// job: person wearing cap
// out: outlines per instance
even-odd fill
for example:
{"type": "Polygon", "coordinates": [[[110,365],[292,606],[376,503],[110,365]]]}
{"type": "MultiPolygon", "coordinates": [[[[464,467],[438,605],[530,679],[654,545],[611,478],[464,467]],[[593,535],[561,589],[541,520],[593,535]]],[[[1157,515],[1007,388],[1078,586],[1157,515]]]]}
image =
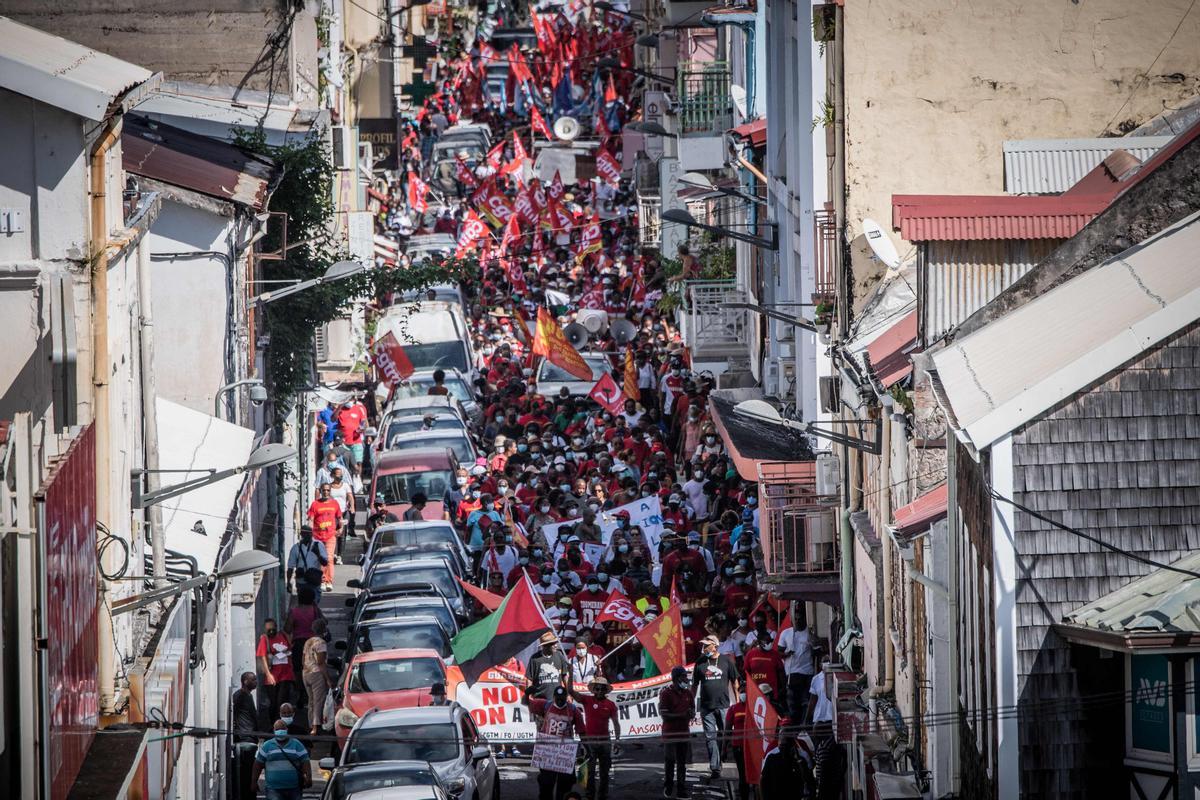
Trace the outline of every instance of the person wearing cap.
{"type": "Polygon", "coordinates": [[[662,737],[664,744],[664,786],[663,797],[668,799],[689,797],[686,781],[686,771],[690,756],[690,745],[689,741],[690,723],[695,713],[694,699],[688,684],[688,672],[684,666],[674,666],[671,671],[671,682],[660,691],[658,701],[659,712],[662,719],[662,737]]]}
{"type": "Polygon", "coordinates": [[[447,699],[446,688],[444,682],[436,682],[431,686],[430,691],[431,699],[429,703],[430,706],[447,706],[451,705],[451,701],[447,699]]]}
{"type": "Polygon", "coordinates": [[[607,800],[608,796],[612,759],[615,753],[615,743],[620,741],[620,728],[618,708],[607,696],[611,687],[607,679],[602,676],[594,676],[588,684],[589,693],[582,693],[571,689],[570,694],[582,707],[584,722],[583,728],[588,756],[588,800],[607,800]]]}
{"type": "Polygon", "coordinates": [[[740,617],[746,615],[749,611],[756,604],[757,592],[750,579],[750,571],[745,565],[736,565],[732,567],[731,584],[725,589],[724,598],[724,607],[726,614],[732,617],[740,617]]]}
{"type": "Polygon", "coordinates": [[[555,599],[546,610],[546,618],[551,627],[553,634],[557,637],[560,648],[564,655],[569,657],[573,652],[578,630],[578,617],[572,602],[571,596],[560,588],[555,599]]]}
{"type": "Polygon", "coordinates": [[[743,668],[747,680],[759,684],[766,684],[771,687],[774,698],[781,703],[785,702],[787,687],[787,679],[783,660],[774,645],[773,640],[766,637],[757,637],[752,645],[747,639],[748,648],[743,658],[743,668]]]}
{"type": "Polygon", "coordinates": [[[570,672],[570,665],[566,657],[558,647],[558,639],[554,633],[548,631],[539,638],[539,651],[532,656],[527,664],[526,675],[530,683],[530,694],[543,699],[550,699],[555,688],[561,686],[570,672]]]}
{"type": "Polygon", "coordinates": [[[736,662],[730,656],[717,653],[720,643],[718,637],[709,634],[700,641],[700,654],[693,669],[692,683],[704,732],[709,761],[710,778],[720,778],[721,768],[721,740],[724,730],[725,715],[732,697],[736,694],[738,683],[736,662]]]}
{"type": "MultiPolygon", "coordinates": [[[[563,685],[558,685],[553,688],[548,699],[536,695],[534,685],[529,685],[524,691],[522,702],[528,706],[533,717],[538,720],[538,731],[540,735],[570,739],[584,729],[585,721],[579,707],[570,701],[568,689],[563,685]]],[[[570,773],[561,773],[543,768],[538,771],[538,800],[563,800],[574,784],[575,775],[573,764],[570,773]]]]}

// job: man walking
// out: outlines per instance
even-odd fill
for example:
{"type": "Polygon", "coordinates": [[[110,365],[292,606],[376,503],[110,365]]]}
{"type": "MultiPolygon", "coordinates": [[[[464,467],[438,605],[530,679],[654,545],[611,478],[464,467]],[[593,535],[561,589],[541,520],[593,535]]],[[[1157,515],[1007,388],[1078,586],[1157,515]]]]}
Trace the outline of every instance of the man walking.
{"type": "Polygon", "coordinates": [[[697,706],[703,727],[709,760],[710,779],[718,779],[721,774],[721,741],[724,730],[726,712],[730,705],[730,698],[736,692],[737,680],[736,664],[731,656],[718,654],[719,640],[714,636],[707,636],[701,642],[701,656],[694,667],[693,676],[693,690],[696,694],[697,706]]]}
{"type": "Polygon", "coordinates": [[[257,747],[258,713],[254,693],[257,687],[257,675],[253,672],[248,671],[241,674],[240,688],[234,691],[231,698],[232,712],[232,724],[235,745],[234,784],[237,792],[235,800],[248,800],[255,795],[252,772],[257,747]]]}
{"type": "Polygon", "coordinates": [[[261,744],[255,756],[252,784],[257,785],[260,775],[265,775],[266,800],[302,800],[303,790],[312,785],[311,769],[308,751],[300,741],[291,737],[288,731],[288,724],[281,720],[276,720],[273,729],[273,738],[261,744]]]}
{"type": "Polygon", "coordinates": [[[329,557],[341,530],[342,518],[340,505],[330,496],[330,487],[328,483],[321,483],[318,492],[318,498],[314,499],[307,511],[307,516],[312,526],[314,538],[323,544],[327,553],[327,559],[323,566],[321,591],[327,591],[332,588],[334,573],[334,560],[329,557]]]}
{"type": "Polygon", "coordinates": [[[615,754],[615,743],[620,741],[620,726],[617,706],[607,696],[611,686],[603,676],[596,676],[589,683],[590,694],[582,694],[571,690],[571,696],[581,704],[584,717],[584,732],[588,757],[588,783],[587,794],[588,800],[607,800],[612,759],[615,754]],[[612,733],[610,738],[610,725],[612,733]]]}
{"type": "Polygon", "coordinates": [[[294,544],[289,554],[286,579],[289,587],[297,594],[302,586],[307,586],[313,590],[317,602],[319,603],[323,581],[324,569],[329,560],[328,552],[323,543],[314,539],[312,527],[306,525],[301,527],[299,540],[294,544]]]}
{"type": "MultiPolygon", "coordinates": [[[[573,741],[576,732],[584,728],[584,719],[579,707],[569,702],[567,688],[560,685],[554,689],[550,701],[533,696],[533,685],[527,687],[523,696],[523,702],[529,706],[532,715],[541,720],[538,729],[538,735],[573,741]]],[[[538,776],[539,800],[562,800],[574,784],[575,776],[573,763],[568,773],[541,768],[538,776]]]]}
{"type": "Polygon", "coordinates": [[[671,683],[660,691],[658,703],[662,723],[662,735],[665,751],[664,780],[663,798],[685,798],[689,796],[686,784],[686,769],[690,759],[689,734],[690,722],[694,714],[694,700],[688,685],[688,675],[685,666],[676,666],[671,669],[671,683]]]}
{"type": "Polygon", "coordinates": [[[789,715],[792,720],[803,720],[806,714],[810,687],[814,674],[814,658],[812,644],[812,636],[806,621],[802,603],[794,603],[790,617],[794,624],[780,633],[779,646],[783,656],[787,682],[787,695],[789,703],[789,715]]]}
{"type": "Polygon", "coordinates": [[[342,564],[342,554],[346,539],[354,534],[354,519],[356,510],[354,492],[350,483],[346,481],[344,471],[336,467],[333,472],[333,480],[329,485],[331,498],[338,503],[343,520],[336,546],[335,563],[342,564]]]}

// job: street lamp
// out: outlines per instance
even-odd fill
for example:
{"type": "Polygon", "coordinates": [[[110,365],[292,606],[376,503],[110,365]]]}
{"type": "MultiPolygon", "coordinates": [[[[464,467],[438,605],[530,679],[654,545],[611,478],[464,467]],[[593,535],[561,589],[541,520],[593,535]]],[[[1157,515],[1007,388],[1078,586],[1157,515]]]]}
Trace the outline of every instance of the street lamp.
{"type": "MultiPolygon", "coordinates": [[[[185,592],[207,587],[211,583],[243,575],[258,573],[279,567],[279,560],[275,555],[258,550],[246,550],[232,556],[212,574],[200,574],[185,580],[175,580],[168,586],[118,600],[113,603],[111,609],[112,616],[128,613],[153,604],[179,596],[185,592]]],[[[144,578],[150,580],[150,576],[144,578]]]]}
{"type": "Polygon", "coordinates": [[[131,471],[132,508],[142,509],[245,472],[263,469],[286,461],[296,456],[298,451],[289,446],[277,443],[263,445],[251,453],[245,465],[222,470],[211,469],[153,470],[136,469],[131,471]],[[141,478],[146,474],[152,473],[180,472],[204,472],[208,474],[170,486],[147,492],[143,491],[141,478]]]}
{"type": "Polygon", "coordinates": [[[765,206],[769,203],[763,198],[746,194],[732,188],[717,186],[706,176],[697,172],[686,172],[677,182],[692,188],[698,188],[728,196],[737,197],[744,200],[765,206]]]}
{"type": "Polygon", "coordinates": [[[679,138],[678,134],[669,132],[659,123],[652,121],[634,121],[626,124],[625,129],[648,135],[670,138],[679,138]]]}
{"type": "Polygon", "coordinates": [[[635,68],[623,66],[618,59],[610,57],[602,58],[597,61],[597,66],[604,69],[617,70],[631,73],[650,80],[656,80],[672,86],[675,82],[674,77],[668,77],[643,70],[635,68]]]}
{"type": "Polygon", "coordinates": [[[762,306],[744,302],[728,302],[721,305],[725,308],[749,310],[775,320],[796,326],[812,332],[817,332],[815,324],[808,320],[779,312],[762,306]]]}
{"type": "Polygon", "coordinates": [[[770,238],[763,237],[730,229],[699,222],[688,212],[682,209],[670,209],[662,213],[661,217],[662,221],[693,227],[705,230],[759,247],[763,249],[774,251],[778,251],[778,224],[774,222],[762,223],[770,227],[772,233],[770,238]]]}
{"type": "Polygon", "coordinates": [[[261,406],[268,398],[268,394],[261,378],[249,378],[228,384],[217,390],[214,397],[214,416],[220,418],[221,395],[240,386],[250,386],[249,393],[249,400],[256,406],[261,406]]]}
{"type": "Polygon", "coordinates": [[[321,277],[316,278],[301,282],[276,291],[265,292],[250,299],[250,305],[259,305],[269,303],[292,295],[316,286],[351,277],[367,270],[370,266],[367,262],[351,261],[340,261],[331,265],[321,277]]]}
{"type": "MultiPolygon", "coordinates": [[[[733,412],[738,415],[797,431],[878,456],[881,451],[882,418],[873,419],[876,434],[873,441],[863,438],[818,428],[813,423],[787,419],[781,416],[777,408],[762,400],[747,400],[734,405],[733,412]]],[[[861,419],[851,421],[831,421],[831,424],[861,424],[861,419]]]]}
{"type": "Polygon", "coordinates": [[[643,15],[628,11],[619,9],[611,3],[604,0],[597,0],[592,3],[592,7],[598,10],[612,13],[645,23],[649,23],[649,19],[643,15]]]}

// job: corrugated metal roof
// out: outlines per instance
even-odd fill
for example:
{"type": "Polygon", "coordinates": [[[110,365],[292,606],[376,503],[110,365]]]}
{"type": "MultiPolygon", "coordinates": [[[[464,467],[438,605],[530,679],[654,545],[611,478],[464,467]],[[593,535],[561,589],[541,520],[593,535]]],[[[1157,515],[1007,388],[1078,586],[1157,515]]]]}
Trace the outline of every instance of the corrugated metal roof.
{"type": "Polygon", "coordinates": [[[747,139],[753,148],[760,148],[765,146],[767,138],[767,121],[765,117],[747,122],[731,129],[730,133],[736,136],[747,139]]]}
{"type": "Polygon", "coordinates": [[[155,93],[136,106],[138,113],[201,135],[225,139],[229,137],[232,128],[256,128],[260,122],[271,143],[283,141],[290,134],[304,136],[315,126],[328,123],[327,113],[298,109],[287,97],[273,96],[268,105],[266,93],[246,90],[239,92],[236,105],[232,99],[233,87],[213,87],[181,81],[164,81],[155,93]]]}
{"type": "Polygon", "coordinates": [[[943,483],[905,506],[896,509],[893,515],[895,526],[902,535],[910,535],[922,532],[935,522],[946,516],[948,505],[948,483],[943,483]]]}
{"type": "Polygon", "coordinates": [[[1195,253],[1200,252],[1200,214],[1193,214],[1165,231],[1040,296],[931,356],[949,403],[965,435],[975,447],[982,449],[1157,343],[1200,318],[1200,271],[1193,269],[1195,253]]]}
{"type": "Polygon", "coordinates": [[[893,195],[893,227],[899,230],[903,239],[914,242],[957,240],[1020,239],[1069,239],[1108,206],[1112,196],[1103,195],[1079,197],[1055,196],[903,195],[893,195]]]}
{"type": "Polygon", "coordinates": [[[1149,136],[1141,137],[1025,140],[1004,141],[1005,191],[1015,195],[1038,194],[1056,194],[1067,191],[1117,149],[1123,149],[1144,162],[1171,140],[1172,136],[1149,136]]]}
{"type": "MultiPolygon", "coordinates": [[[[1160,568],[1143,577],[1139,578],[1112,592],[1065,615],[1063,622],[1102,631],[1120,633],[1154,633],[1167,632],[1200,633],[1200,579],[1192,578],[1171,570],[1160,568]]],[[[1194,553],[1178,560],[1171,566],[1195,572],[1200,570],[1200,553],[1194,553]]]]}
{"type": "Polygon", "coordinates": [[[278,171],[273,161],[246,152],[228,143],[151,121],[135,113],[126,116],[123,128],[122,141],[123,165],[126,171],[213,197],[237,203],[260,211],[265,208],[270,188],[278,171]]]}
{"type": "Polygon", "coordinates": [[[905,315],[882,334],[868,344],[867,349],[872,370],[884,387],[888,387],[910,374],[912,370],[910,355],[917,343],[917,312],[914,310],[905,315]]]}
{"type": "Polygon", "coordinates": [[[153,89],[162,75],[65,39],[19,23],[6,17],[0,17],[0,85],[4,88],[91,120],[105,120],[118,101],[127,108],[153,89]]]}

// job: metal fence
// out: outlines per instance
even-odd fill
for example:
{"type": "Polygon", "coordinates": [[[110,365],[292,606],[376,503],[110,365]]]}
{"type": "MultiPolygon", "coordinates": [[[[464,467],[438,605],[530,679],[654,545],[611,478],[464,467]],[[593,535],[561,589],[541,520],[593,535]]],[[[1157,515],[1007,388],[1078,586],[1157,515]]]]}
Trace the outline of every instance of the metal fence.
{"type": "Polygon", "coordinates": [[[815,281],[813,295],[813,304],[830,299],[836,294],[837,266],[838,262],[836,213],[829,208],[814,212],[815,250],[815,281]]]}
{"type": "Polygon", "coordinates": [[[749,354],[750,339],[754,331],[752,313],[746,309],[727,307],[731,303],[750,303],[747,292],[739,288],[734,280],[707,281],[684,281],[681,287],[682,298],[681,317],[684,342],[696,358],[705,359],[717,356],[734,357],[749,354]]]}
{"type": "Polygon", "coordinates": [[[797,462],[760,462],[759,468],[760,541],[766,573],[781,576],[837,574],[840,569],[840,555],[837,543],[837,497],[818,495],[816,481],[816,463],[812,461],[797,462]]]}
{"type": "Polygon", "coordinates": [[[661,242],[661,198],[656,195],[649,196],[638,193],[638,202],[639,245],[643,247],[658,247],[661,242]]]}
{"type": "Polygon", "coordinates": [[[721,133],[732,127],[733,115],[733,103],[730,91],[731,73],[728,64],[722,60],[702,63],[686,62],[680,65],[677,72],[677,95],[680,106],[678,117],[681,133],[721,133]]]}

